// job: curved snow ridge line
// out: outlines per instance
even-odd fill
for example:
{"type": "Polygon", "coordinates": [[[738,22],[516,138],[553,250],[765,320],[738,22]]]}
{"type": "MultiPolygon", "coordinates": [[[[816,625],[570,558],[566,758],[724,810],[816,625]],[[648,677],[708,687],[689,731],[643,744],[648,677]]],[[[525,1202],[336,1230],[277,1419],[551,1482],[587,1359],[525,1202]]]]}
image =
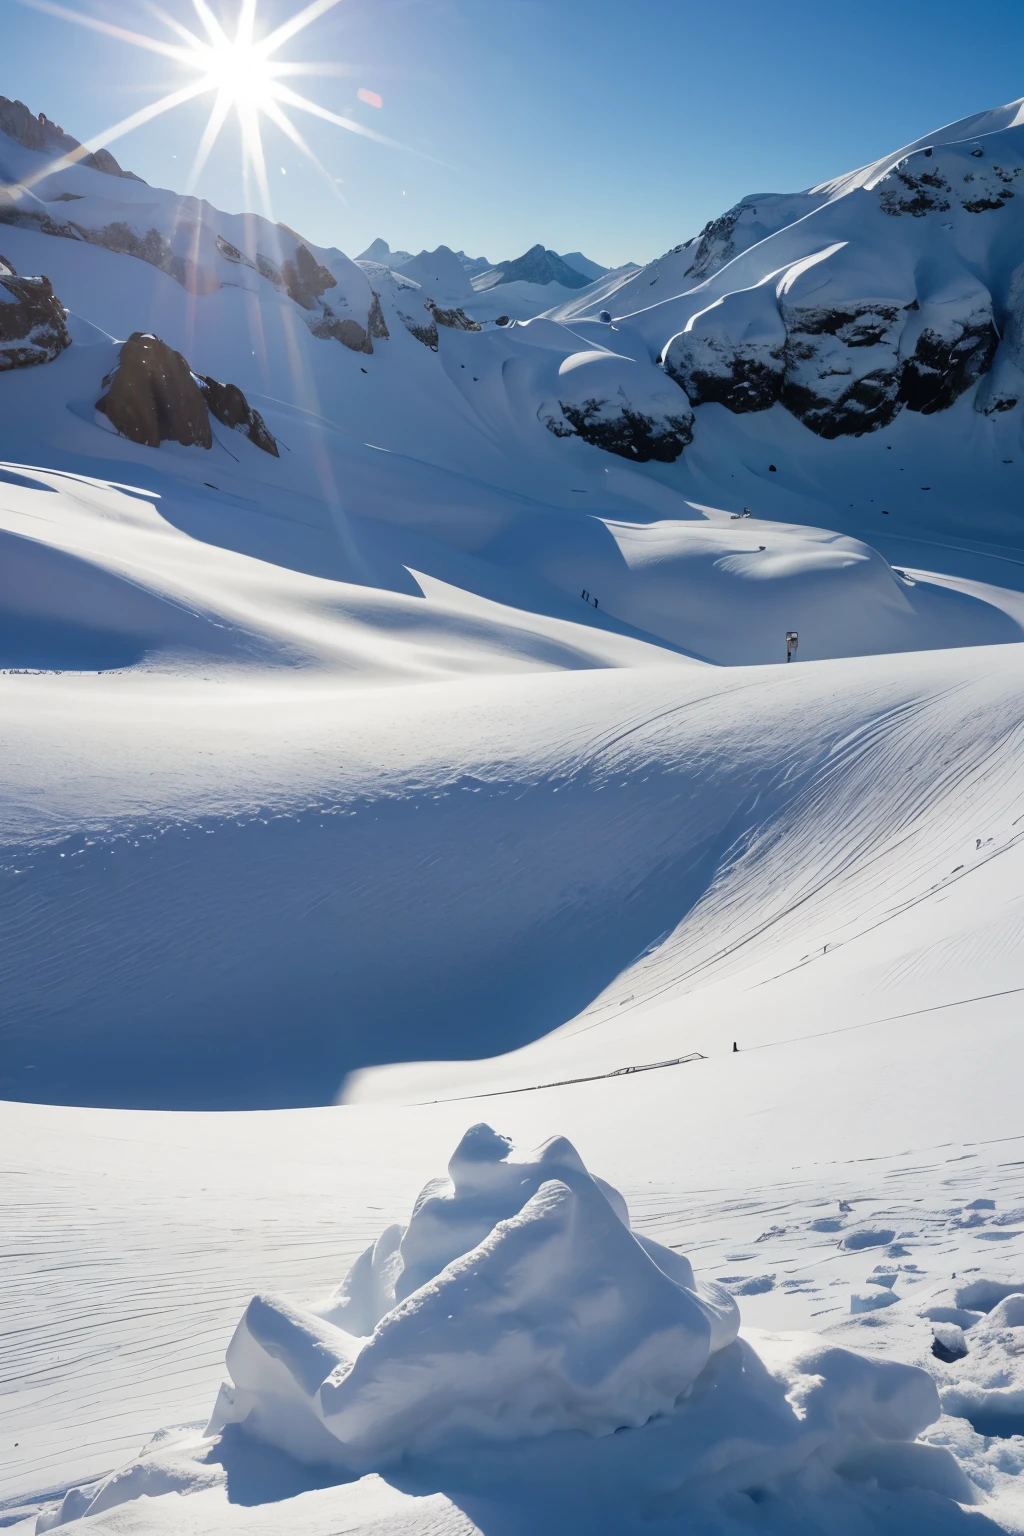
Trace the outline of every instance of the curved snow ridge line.
{"type": "MultiPolygon", "coordinates": [[[[1022,802],[1016,763],[1024,722],[1024,701],[1012,681],[1003,693],[1001,714],[966,681],[950,684],[929,698],[904,701],[829,745],[822,759],[793,771],[779,766],[758,794],[756,820],[750,814],[705,894],[668,940],[617,979],[612,993],[595,1001],[571,1028],[584,1027],[616,1005],[620,993],[633,992],[637,1007],[680,989],[686,992],[756,964],[777,942],[778,930],[803,908],[801,948],[808,948],[808,924],[827,931],[829,939],[877,907],[879,891],[885,891],[883,922],[934,891],[934,871],[973,839],[972,830],[997,818],[1005,823],[1022,802]],[[958,696],[968,705],[958,721],[951,708],[958,696]]],[[[1021,836],[1007,830],[999,849],[1015,845],[1021,836]]]]}

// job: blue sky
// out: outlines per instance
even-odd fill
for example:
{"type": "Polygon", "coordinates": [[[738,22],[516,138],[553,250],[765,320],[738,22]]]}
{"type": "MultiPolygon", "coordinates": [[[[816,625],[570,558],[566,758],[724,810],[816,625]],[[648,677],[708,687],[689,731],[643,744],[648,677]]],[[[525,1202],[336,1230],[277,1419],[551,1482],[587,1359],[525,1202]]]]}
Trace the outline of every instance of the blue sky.
{"type": "MultiPolygon", "coordinates": [[[[766,4],[737,0],[698,5],[686,0],[343,0],[287,46],[282,57],[350,65],[350,75],[289,82],[331,110],[358,120],[408,147],[395,150],[297,114],[295,120],[336,181],[333,191],[276,126],[263,126],[275,216],[315,241],[357,253],[377,235],[413,251],[443,243],[501,261],[539,241],[558,250],[580,249],[605,264],[648,259],[688,237],[747,192],[797,189],[861,164],[954,118],[1024,95],[1024,5],[998,0],[920,3],[916,0],[766,4]],[[359,88],[381,97],[380,109],[357,99],[359,88]]],[[[4,24],[0,92],[45,111],[81,139],[96,133],[187,79],[178,65],[6,0],[0,0],[4,24]]],[[[122,162],[155,184],[182,187],[209,110],[209,101],[185,106],[111,146],[122,162]]],[[[245,207],[234,123],[221,136],[196,190],[230,212],[245,207]]],[[[64,0],[70,9],[168,38],[142,0],[64,0]]],[[[304,0],[260,0],[261,25],[270,26],[300,8],[304,0]]],[[[162,0],[165,10],[197,29],[191,0],[162,0]]],[[[236,0],[210,0],[218,14],[234,16],[236,0]]]]}

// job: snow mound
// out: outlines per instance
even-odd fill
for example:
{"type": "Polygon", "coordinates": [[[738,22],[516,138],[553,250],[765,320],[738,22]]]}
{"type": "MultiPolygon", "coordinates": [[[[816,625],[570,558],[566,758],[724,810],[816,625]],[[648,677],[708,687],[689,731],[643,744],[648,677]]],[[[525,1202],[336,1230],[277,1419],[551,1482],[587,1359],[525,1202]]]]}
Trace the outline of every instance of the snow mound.
{"type": "Polygon", "coordinates": [[[510,1159],[511,1144],[484,1124],[469,1129],[450,1160],[448,1177],[425,1185],[406,1228],[390,1227],[360,1258],[335,1297],[309,1312],[277,1297],[254,1297],[227,1350],[233,1385],[223,1387],[210,1429],[236,1422],[302,1460],[323,1461],[326,1456],[356,1470],[367,1470],[466,1436],[504,1442],[570,1428],[601,1436],[668,1411],[716,1353],[735,1339],[740,1319],[734,1300],[718,1285],[697,1285],[687,1259],[630,1231],[625,1203],[615,1190],[590,1175],[570,1142],[556,1137],[521,1162],[510,1159]]]}
{"type": "Polygon", "coordinates": [[[462,1136],[445,1177],[427,1182],[406,1226],[391,1226],[359,1258],[336,1295],[309,1307],[275,1296],[253,1297],[226,1352],[232,1382],[223,1386],[207,1431],[164,1431],[134,1461],[105,1478],[72,1490],[38,1520],[40,1532],[148,1495],[203,1494],[218,1482],[241,1442],[304,1463],[317,1486],[332,1465],[342,1476],[385,1469],[404,1459],[424,1491],[458,1481],[468,1468],[481,1487],[509,1489],[505,1504],[523,1507],[517,1528],[534,1528],[525,1507],[554,1489],[553,1470],[581,1496],[603,1482],[609,1486],[608,1528],[715,1505],[723,1499],[772,1487],[795,1518],[810,1489],[827,1483],[838,1497],[856,1501],[867,1484],[974,1502],[974,1492],[947,1449],[913,1442],[940,1414],[936,1383],[919,1367],[868,1358],[813,1336],[758,1334],[740,1340],[737,1304],[720,1286],[696,1282],[688,1259],[631,1229],[626,1203],[615,1189],[589,1173],[571,1143],[558,1136],[521,1160],[489,1126],[478,1123],[462,1136]]]}

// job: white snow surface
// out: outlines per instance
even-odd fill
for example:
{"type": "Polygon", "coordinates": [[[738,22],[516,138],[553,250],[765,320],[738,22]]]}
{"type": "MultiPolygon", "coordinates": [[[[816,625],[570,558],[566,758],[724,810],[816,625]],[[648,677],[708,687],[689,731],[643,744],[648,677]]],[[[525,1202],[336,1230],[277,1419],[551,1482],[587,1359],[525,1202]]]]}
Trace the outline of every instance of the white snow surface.
{"type": "Polygon", "coordinates": [[[0,252],[23,275],[46,273],[68,311],[73,344],[52,363],[0,373],[0,996],[3,1293],[0,1338],[0,1518],[23,1533],[88,1518],[82,1533],[613,1532],[843,1536],[1024,1531],[1024,1184],[1020,1111],[1023,827],[1021,406],[984,410],[1011,395],[1021,331],[1012,229],[1017,207],[891,215],[878,202],[899,160],[944,176],[1013,173],[1021,104],[967,121],[812,193],[748,201],[730,230],[678,254],[630,276],[609,274],[550,316],[437,334],[437,351],[416,336],[430,291],[390,268],[306,245],[333,281],[307,310],[280,276],[301,242],[289,231],[77,166],[58,169],[0,140],[18,222],[0,225],[0,252]],[[686,396],[656,360],[700,316],[735,316],[713,339],[758,339],[812,294],[866,294],[903,315],[901,335],[846,351],[904,356],[924,313],[998,319],[996,368],[940,412],[909,411],[861,437],[816,436],[783,404],[745,413],[697,405],[691,442],[673,463],[638,463],[550,430],[545,418],[594,396],[602,418],[686,396]],[[216,423],[212,449],[133,446],[93,409],[122,338],[153,330],[205,374],[241,385],[281,445],[278,460],[216,423]],[[376,293],[389,334],[360,352],[317,330],[325,310],[367,326],[376,293]],[[46,229],[49,220],[161,236],[138,255],[46,229]]]}

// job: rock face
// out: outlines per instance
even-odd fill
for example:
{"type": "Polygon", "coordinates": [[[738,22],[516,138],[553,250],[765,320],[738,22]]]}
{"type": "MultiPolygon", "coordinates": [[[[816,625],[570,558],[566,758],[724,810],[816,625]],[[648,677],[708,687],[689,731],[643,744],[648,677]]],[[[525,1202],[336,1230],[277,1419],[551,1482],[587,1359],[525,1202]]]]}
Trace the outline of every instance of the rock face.
{"type": "Polygon", "coordinates": [[[283,261],[281,271],[285,289],[290,297],[304,309],[311,310],[316,308],[316,302],[326,291],[337,286],[337,281],[329,269],[318,263],[304,244],[300,243],[296,249],[294,258],[283,261]]]}
{"type": "Polygon", "coordinates": [[[279,457],[278,445],[259,412],[250,407],[244,394],[239,387],[231,383],[223,384],[208,376],[200,376],[199,385],[210,413],[224,425],[247,436],[254,445],[275,457],[279,457]]]}
{"type": "Polygon", "coordinates": [[[556,437],[578,437],[587,443],[636,462],[673,462],[692,440],[694,418],[685,394],[679,388],[665,388],[665,381],[653,367],[603,352],[576,353],[561,362],[555,387],[556,398],[543,400],[538,417],[556,437]]]}
{"type": "Polygon", "coordinates": [[[720,403],[735,413],[765,410],[779,402],[818,435],[827,438],[861,434],[888,425],[902,408],[929,414],[947,408],[991,367],[999,341],[989,291],[966,274],[922,303],[910,285],[901,288],[898,272],[880,271],[862,280],[862,296],[831,304],[822,301],[821,285],[805,281],[809,268],[772,285],[763,284],[732,294],[692,319],[686,330],[671,339],[663,358],[664,370],[682,386],[692,404],[720,403]]]}
{"type": "Polygon", "coordinates": [[[156,448],[164,441],[175,441],[183,445],[211,448],[213,441],[210,413],[224,425],[247,436],[253,445],[278,458],[277,444],[258,411],[249,406],[244,394],[236,385],[193,374],[186,359],[153,334],[136,332],[123,344],[116,369],[104,379],[105,391],[95,406],[107,416],[120,434],[137,443],[156,448]]]}
{"type": "Polygon", "coordinates": [[[136,332],[122,345],[118,367],[104,379],[105,392],[96,403],[96,408],[108,416],[118,433],[137,443],[157,448],[164,441],[175,441],[187,446],[195,445],[209,449],[212,445],[212,431],[205,397],[185,358],[154,335],[136,332]]]}
{"type": "Polygon", "coordinates": [[[64,309],[46,277],[19,277],[10,263],[0,256],[0,372],[52,361],[71,343],[64,309]]]}
{"type": "MultiPolygon", "coordinates": [[[[23,102],[0,96],[0,131],[24,147],[39,152],[57,155],[69,155],[81,149],[81,144],[43,114],[33,114],[23,102]]],[[[82,164],[106,174],[141,181],[139,177],[123,169],[108,150],[101,149],[77,157],[82,164]]]]}
{"type": "Polygon", "coordinates": [[[403,314],[404,323],[412,335],[424,345],[436,351],[439,345],[438,327],[467,331],[481,331],[481,325],[466,314],[460,307],[442,308],[429,298],[423,305],[428,312],[431,319],[425,324],[416,317],[403,314]]]}

